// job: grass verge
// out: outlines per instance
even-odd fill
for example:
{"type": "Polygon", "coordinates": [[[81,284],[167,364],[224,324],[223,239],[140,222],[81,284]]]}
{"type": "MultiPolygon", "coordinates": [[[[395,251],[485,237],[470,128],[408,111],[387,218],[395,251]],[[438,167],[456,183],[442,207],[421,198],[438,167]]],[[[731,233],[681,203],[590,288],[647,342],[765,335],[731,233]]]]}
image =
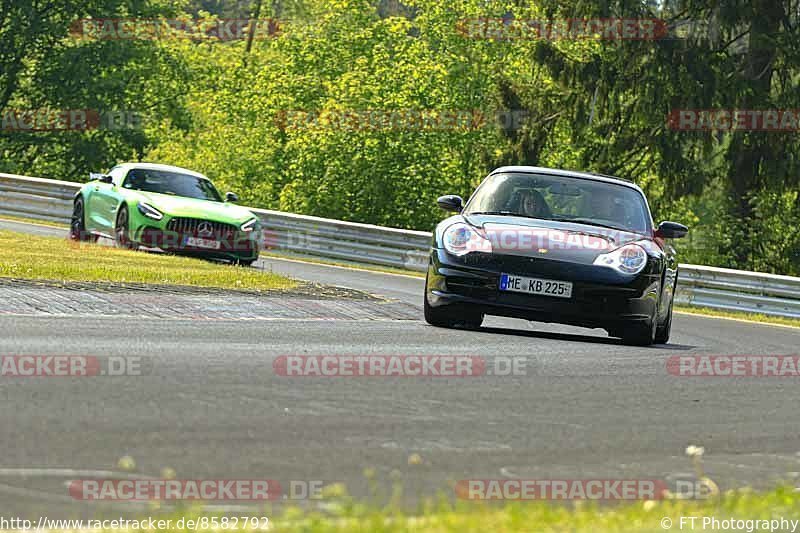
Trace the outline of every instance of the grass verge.
{"type": "Polygon", "coordinates": [[[762,314],[719,310],[701,307],[694,307],[675,304],[674,310],[684,313],[701,315],[719,318],[723,318],[748,321],[750,322],[765,323],[800,328],[800,319],[796,319],[787,317],[781,317],[762,314]]]}
{"type": "Polygon", "coordinates": [[[0,230],[0,277],[68,281],[90,281],[120,283],[139,283],[253,290],[277,290],[294,288],[298,283],[285,277],[252,269],[210,262],[199,259],[123,250],[86,243],[76,243],[65,238],[36,236],[0,230]]]}
{"type": "Polygon", "coordinates": [[[0,217],[0,221],[7,221],[41,225],[50,227],[68,229],[70,225],[66,222],[62,223],[57,222],[25,217],[11,215],[1,214],[0,217]]]}
{"type": "MultiPolygon", "coordinates": [[[[335,519],[319,516],[287,513],[286,517],[274,521],[274,531],[325,533],[331,532],[362,531],[398,532],[409,531],[438,533],[451,532],[479,532],[490,531],[498,533],[536,532],[648,532],[713,530],[710,523],[703,526],[703,518],[716,518],[719,523],[715,530],[770,531],[762,523],[755,527],[755,520],[800,520],[800,496],[790,486],[762,494],[744,491],[730,492],[714,500],[699,501],[677,500],[639,502],[620,505],[599,506],[582,502],[570,505],[556,505],[545,502],[517,502],[504,505],[491,505],[461,502],[454,507],[444,503],[437,508],[426,509],[420,515],[410,516],[389,511],[369,511],[355,504],[343,508],[340,516],[335,519]],[[731,519],[751,522],[749,527],[725,527],[721,521],[731,519]],[[686,517],[697,516],[694,529],[686,517]]],[[[793,531],[791,525],[786,529],[775,527],[774,531],[793,531]]]]}
{"type": "MultiPolygon", "coordinates": [[[[295,533],[327,533],[360,532],[398,533],[412,531],[420,533],[465,533],[476,532],[510,533],[533,532],[611,533],[626,532],[701,531],[794,531],[800,518],[800,494],[788,485],[765,493],[756,493],[746,489],[729,492],[709,500],[677,500],[639,501],[615,505],[601,505],[585,502],[558,504],[540,501],[517,502],[494,504],[460,501],[453,505],[444,498],[438,503],[427,503],[415,514],[407,514],[391,504],[383,508],[343,499],[336,500],[324,499],[329,510],[325,513],[290,508],[274,515],[268,506],[261,515],[269,518],[269,531],[295,533]],[[689,517],[695,517],[694,525],[689,517]]],[[[204,516],[207,524],[220,523],[225,514],[209,513],[198,510],[156,515],[154,519],[171,520],[169,527],[158,531],[179,533],[190,530],[189,519],[198,523],[204,516]]],[[[226,531],[257,531],[250,528],[236,527],[226,531]]]]}

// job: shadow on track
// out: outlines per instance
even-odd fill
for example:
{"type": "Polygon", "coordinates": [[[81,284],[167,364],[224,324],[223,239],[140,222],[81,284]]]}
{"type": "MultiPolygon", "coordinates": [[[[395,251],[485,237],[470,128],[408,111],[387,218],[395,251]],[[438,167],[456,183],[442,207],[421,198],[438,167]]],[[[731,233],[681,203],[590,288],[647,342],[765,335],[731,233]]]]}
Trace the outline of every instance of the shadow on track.
{"type": "MultiPolygon", "coordinates": [[[[621,339],[612,337],[606,337],[566,333],[551,332],[538,330],[524,330],[507,328],[491,327],[480,327],[482,328],[471,330],[461,329],[461,331],[472,331],[491,334],[510,335],[532,338],[537,338],[575,342],[580,342],[600,344],[626,346],[621,339]]],[[[651,346],[640,346],[637,348],[685,351],[693,349],[697,346],[674,344],[655,344],[651,346]]]]}

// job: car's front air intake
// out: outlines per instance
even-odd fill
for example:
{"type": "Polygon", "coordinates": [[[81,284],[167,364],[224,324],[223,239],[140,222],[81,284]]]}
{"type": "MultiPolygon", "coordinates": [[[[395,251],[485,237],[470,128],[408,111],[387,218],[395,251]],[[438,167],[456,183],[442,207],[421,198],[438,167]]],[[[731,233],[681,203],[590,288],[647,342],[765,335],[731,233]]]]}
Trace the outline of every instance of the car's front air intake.
{"type": "Polygon", "coordinates": [[[201,237],[214,237],[218,238],[228,236],[237,231],[236,226],[229,224],[218,222],[192,218],[182,218],[178,217],[170,220],[167,225],[167,230],[187,235],[193,235],[201,237]]]}

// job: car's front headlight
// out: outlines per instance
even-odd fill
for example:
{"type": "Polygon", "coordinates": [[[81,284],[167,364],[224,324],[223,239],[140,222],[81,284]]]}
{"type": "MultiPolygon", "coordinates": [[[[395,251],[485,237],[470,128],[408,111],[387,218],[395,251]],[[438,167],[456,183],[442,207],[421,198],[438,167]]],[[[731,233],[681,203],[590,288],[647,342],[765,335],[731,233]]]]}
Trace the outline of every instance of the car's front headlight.
{"type": "Polygon", "coordinates": [[[624,274],[637,274],[643,270],[647,263],[647,254],[643,247],[636,244],[628,244],[609,253],[600,255],[594,260],[594,265],[602,266],[612,268],[624,274]]]}
{"type": "Polygon", "coordinates": [[[481,235],[469,225],[462,222],[458,222],[448,227],[444,232],[442,239],[443,245],[446,250],[453,255],[459,256],[476,251],[491,253],[492,249],[492,245],[490,241],[481,235]]]}
{"type": "Polygon", "coordinates": [[[240,226],[240,230],[244,232],[250,232],[254,230],[258,222],[258,218],[254,218],[244,223],[240,226]]]}
{"type": "Polygon", "coordinates": [[[163,218],[163,214],[159,211],[150,205],[146,203],[140,202],[137,207],[140,213],[149,218],[156,220],[160,220],[163,218]]]}

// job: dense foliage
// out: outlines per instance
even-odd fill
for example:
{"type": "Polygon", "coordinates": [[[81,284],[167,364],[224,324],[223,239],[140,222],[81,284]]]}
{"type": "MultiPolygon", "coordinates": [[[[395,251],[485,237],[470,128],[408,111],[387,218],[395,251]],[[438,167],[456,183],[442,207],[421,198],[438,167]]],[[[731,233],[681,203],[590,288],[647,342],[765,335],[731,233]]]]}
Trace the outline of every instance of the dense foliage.
{"type": "Polygon", "coordinates": [[[605,172],[634,180],[647,190],[656,218],[682,221],[693,227],[691,239],[681,243],[683,261],[800,275],[800,216],[799,129],[792,132],[754,131],[677,131],[668,127],[667,116],[673,109],[800,109],[800,15],[797,1],[749,0],[650,2],[587,0],[568,6],[554,0],[530,2],[407,0],[263,0],[227,2],[207,0],[0,0],[0,112],[29,109],[88,109],[129,112],[145,118],[141,123],[79,131],[25,132],[4,127],[0,132],[0,171],[75,180],[122,160],[150,160],[190,167],[206,173],[226,189],[236,190],[246,205],[415,229],[429,229],[441,216],[434,199],[444,193],[468,194],[490,169],[503,164],[528,164],[605,172]],[[248,53],[246,39],[181,38],[175,33],[159,39],[113,39],[69,33],[78,18],[174,19],[180,15],[212,23],[217,18],[243,18],[259,10],[259,17],[280,20],[258,36],[248,53]],[[623,18],[662,19],[672,29],[663,39],[635,40],[497,38],[499,34],[470,34],[471,23],[500,16],[505,21],[623,18]]]}

